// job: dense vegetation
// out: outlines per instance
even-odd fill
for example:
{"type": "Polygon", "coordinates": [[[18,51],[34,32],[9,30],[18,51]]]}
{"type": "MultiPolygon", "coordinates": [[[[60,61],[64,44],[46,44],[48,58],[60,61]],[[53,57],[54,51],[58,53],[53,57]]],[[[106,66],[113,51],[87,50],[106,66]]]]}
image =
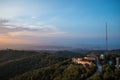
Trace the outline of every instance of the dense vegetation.
{"type": "MultiPolygon", "coordinates": [[[[95,65],[85,65],[87,66],[79,65],[75,64],[71,62],[71,58],[76,56],[79,57],[83,56],[85,55],[81,53],[83,52],[78,53],[70,51],[61,51],[50,53],[46,51],[38,51],[40,52],[32,51],[26,51],[22,50],[18,51],[19,50],[12,50],[9,49],[5,50],[0,50],[0,80],[112,80],[120,80],[119,73],[120,75],[120,70],[116,71],[115,68],[116,61],[116,57],[120,56],[118,53],[120,52],[120,50],[117,50],[109,51],[110,55],[109,55],[104,59],[106,60],[100,60],[100,64],[101,63],[103,68],[102,73],[98,74],[94,74],[97,68],[95,65]],[[110,59],[113,63],[111,64],[109,64],[110,59]]],[[[97,54],[98,58],[102,52],[103,53],[105,52],[103,51],[91,51],[90,54],[97,54]]]]}
{"type": "Polygon", "coordinates": [[[106,80],[111,80],[109,79],[116,80],[120,80],[120,70],[115,71],[117,70],[115,70],[116,61],[116,57],[120,57],[120,55],[115,54],[111,54],[107,56],[105,61],[101,61],[103,62],[102,65],[103,69],[102,74],[103,79],[106,80]],[[109,61],[112,61],[112,64],[109,63],[109,61]]]}
{"type": "Polygon", "coordinates": [[[116,57],[120,57],[120,54],[116,54],[115,52],[120,53],[117,51],[111,51],[110,53],[109,51],[109,56],[108,54],[104,60],[100,59],[100,61],[102,65],[102,73],[94,75],[92,78],[88,78],[87,80],[120,80],[120,70],[115,70],[116,61],[116,57]],[[112,64],[109,63],[109,61],[112,61],[112,64]],[[113,54],[113,52],[114,52],[114,53],[113,54]]]}
{"type": "Polygon", "coordinates": [[[39,68],[51,65],[52,64],[54,64],[62,61],[66,58],[63,58],[53,54],[49,54],[44,52],[44,53],[32,51],[24,51],[8,50],[1,50],[0,53],[0,80],[6,80],[12,77],[19,75],[28,71],[29,71],[39,68]]]}
{"type": "Polygon", "coordinates": [[[71,65],[71,60],[70,59],[66,60],[62,62],[58,63],[54,65],[42,68],[32,71],[25,73],[10,80],[32,80],[30,79],[35,80],[84,80],[88,77],[90,76],[95,72],[96,68],[94,65],[91,65],[86,67],[82,65],[72,64],[71,65]]]}

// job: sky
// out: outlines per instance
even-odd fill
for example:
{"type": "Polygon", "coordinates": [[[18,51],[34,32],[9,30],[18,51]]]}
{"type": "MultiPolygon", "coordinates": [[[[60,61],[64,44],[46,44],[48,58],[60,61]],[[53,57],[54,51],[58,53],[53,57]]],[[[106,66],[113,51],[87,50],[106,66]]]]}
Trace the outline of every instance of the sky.
{"type": "Polygon", "coordinates": [[[14,48],[26,45],[33,46],[45,45],[66,46],[76,47],[87,48],[100,48],[104,49],[105,47],[105,23],[107,23],[108,29],[108,45],[109,49],[116,49],[120,48],[120,0],[0,0],[0,48],[14,48]]]}

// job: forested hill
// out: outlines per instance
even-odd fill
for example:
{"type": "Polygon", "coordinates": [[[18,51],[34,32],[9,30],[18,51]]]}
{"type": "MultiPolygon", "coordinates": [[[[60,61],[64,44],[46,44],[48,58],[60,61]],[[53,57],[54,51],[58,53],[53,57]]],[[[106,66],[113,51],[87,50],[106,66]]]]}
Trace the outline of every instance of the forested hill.
{"type": "Polygon", "coordinates": [[[61,57],[60,57],[54,54],[44,53],[46,52],[42,53],[44,52],[27,51],[23,51],[11,50],[1,50],[0,53],[0,80],[8,80],[8,79],[24,73],[28,71],[32,71],[32,70],[47,66],[60,62],[66,59],[61,57]]]}
{"type": "Polygon", "coordinates": [[[50,53],[46,51],[42,52],[44,51],[38,51],[40,52],[35,51],[31,51],[17,50],[5,49],[7,50],[0,50],[0,80],[8,80],[8,79],[24,73],[30,71],[40,68],[50,66],[53,64],[55,64],[65,60],[65,59],[70,58],[74,56],[80,56],[82,55],[80,51],[79,53],[68,51],[59,51],[52,53],[50,53]]]}
{"type": "Polygon", "coordinates": [[[79,65],[71,63],[71,59],[66,59],[68,60],[64,60],[63,62],[60,62],[56,64],[46,67],[37,69],[36,70],[27,72],[19,76],[14,77],[16,78],[9,79],[12,80],[84,80],[91,76],[92,75],[93,75],[97,68],[95,65],[86,66],[88,67],[86,69],[83,65],[79,65]]]}
{"type": "MultiPolygon", "coordinates": [[[[0,80],[10,80],[8,79],[15,80],[84,80],[93,74],[96,70],[96,66],[95,65],[87,66],[85,69],[85,66],[81,65],[74,64],[71,62],[71,58],[74,57],[81,57],[86,55],[81,53],[84,53],[82,52],[63,51],[59,51],[52,53],[50,53],[46,51],[42,52],[44,51],[35,52],[37,51],[32,51],[16,50],[12,50],[8,49],[6,50],[0,50],[0,80]]],[[[115,63],[115,58],[116,54],[119,55],[120,51],[120,50],[112,50],[108,52],[112,55],[107,59],[113,60],[113,63],[115,63]]],[[[103,53],[105,52],[103,51],[93,51],[95,50],[88,52],[88,54],[94,53],[98,55],[98,56],[103,53]]]]}

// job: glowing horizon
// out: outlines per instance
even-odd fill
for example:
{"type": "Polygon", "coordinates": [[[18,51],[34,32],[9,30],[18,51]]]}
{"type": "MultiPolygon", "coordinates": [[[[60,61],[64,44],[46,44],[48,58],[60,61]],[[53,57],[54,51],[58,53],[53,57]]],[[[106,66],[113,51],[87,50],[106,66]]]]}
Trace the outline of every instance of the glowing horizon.
{"type": "MultiPolygon", "coordinates": [[[[44,45],[52,45],[75,46],[79,46],[81,47],[85,45],[86,46],[94,47],[95,46],[104,48],[105,46],[105,23],[107,20],[108,26],[108,42],[109,48],[120,48],[120,22],[119,24],[120,18],[120,1],[118,0],[94,0],[90,1],[86,0],[70,0],[72,1],[66,0],[63,1],[59,0],[31,0],[1,0],[0,3],[0,44],[5,45],[9,44],[13,45],[17,44],[44,45]]],[[[3,47],[1,46],[0,46],[1,49],[3,47]]]]}

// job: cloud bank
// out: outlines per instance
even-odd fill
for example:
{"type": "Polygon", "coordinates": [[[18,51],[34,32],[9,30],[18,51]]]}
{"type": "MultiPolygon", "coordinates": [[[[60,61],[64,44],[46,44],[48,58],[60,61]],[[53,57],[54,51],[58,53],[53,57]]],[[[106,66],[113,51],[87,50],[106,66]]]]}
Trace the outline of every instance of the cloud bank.
{"type": "Polygon", "coordinates": [[[1,19],[0,20],[0,33],[1,43],[7,43],[12,44],[16,43],[14,44],[29,43],[44,43],[50,39],[51,38],[64,37],[62,36],[68,34],[65,32],[60,31],[59,29],[54,26],[50,25],[37,25],[39,24],[34,25],[26,24],[28,25],[22,24],[24,25],[20,24],[22,25],[18,24],[14,24],[10,23],[10,22],[9,20],[1,19]]]}

